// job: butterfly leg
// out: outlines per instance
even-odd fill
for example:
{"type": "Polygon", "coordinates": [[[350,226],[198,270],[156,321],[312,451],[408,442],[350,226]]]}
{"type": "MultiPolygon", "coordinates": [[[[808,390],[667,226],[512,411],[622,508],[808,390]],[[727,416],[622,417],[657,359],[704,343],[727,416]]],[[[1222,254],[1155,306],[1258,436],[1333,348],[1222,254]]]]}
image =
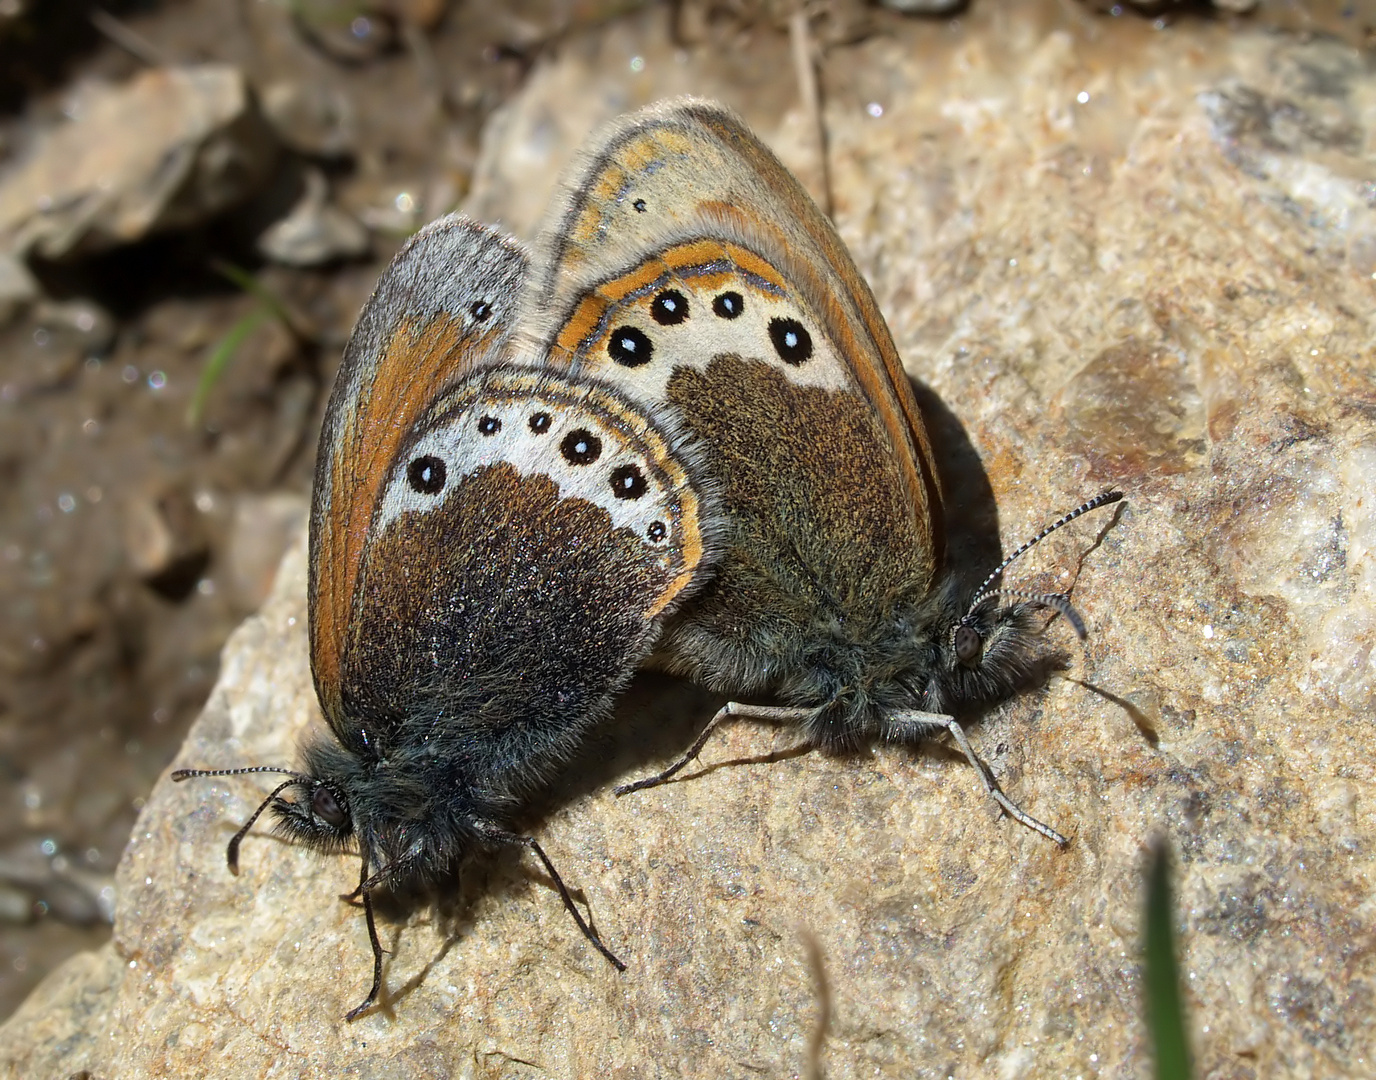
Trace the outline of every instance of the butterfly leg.
{"type": "Polygon", "coordinates": [[[527,848],[538,857],[553,882],[565,908],[572,917],[585,937],[617,971],[626,971],[626,966],[602,941],[596,930],[583,916],[576,905],[569,890],[551,860],[534,837],[512,833],[486,822],[474,821],[474,826],[485,842],[495,845],[509,845],[527,848]]]}
{"type": "Polygon", "coordinates": [[[731,720],[744,719],[769,721],[779,723],[801,723],[813,717],[817,712],[816,708],[765,706],[728,702],[712,718],[686,753],[660,773],[617,787],[614,793],[619,796],[663,784],[696,758],[717,728],[731,720]]]}
{"type": "Polygon", "coordinates": [[[371,898],[371,888],[376,879],[370,879],[368,874],[369,862],[366,854],[361,858],[359,887],[348,896],[360,896],[364,907],[366,926],[374,959],[372,983],[368,994],[360,1004],[345,1015],[345,1021],[352,1021],[375,1003],[381,990],[382,982],[383,950],[378,936],[373,906],[371,898]]]}
{"type": "Polygon", "coordinates": [[[1000,789],[987,768],[975,753],[958,721],[953,716],[912,710],[893,714],[889,717],[884,729],[884,735],[894,738],[920,736],[930,733],[934,728],[943,728],[948,731],[979,776],[989,794],[1010,817],[1063,847],[1070,841],[1060,833],[1032,817],[1010,800],[1000,789]]]}

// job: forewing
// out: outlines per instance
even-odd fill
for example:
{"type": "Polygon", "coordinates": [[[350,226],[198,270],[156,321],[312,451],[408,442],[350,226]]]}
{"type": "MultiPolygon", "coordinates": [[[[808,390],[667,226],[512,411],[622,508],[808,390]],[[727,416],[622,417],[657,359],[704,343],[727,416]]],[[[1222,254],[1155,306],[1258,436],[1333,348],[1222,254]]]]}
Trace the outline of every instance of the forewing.
{"type": "MultiPolygon", "coordinates": [[[[712,103],[684,98],[631,115],[602,132],[569,177],[546,222],[522,325],[532,326],[551,363],[568,364],[597,373],[647,400],[667,400],[675,368],[704,368],[715,356],[732,355],[768,363],[792,386],[859,395],[898,468],[906,524],[929,574],[941,562],[941,500],[927,435],[902,365],[874,298],[834,230],[796,180],[734,114],[712,103]],[[686,318],[655,304],[669,290],[687,300],[686,318]],[[725,293],[741,294],[742,314],[712,310],[725,293]],[[711,333],[687,333],[689,319],[712,321],[711,333]]],[[[831,483],[804,451],[814,434],[804,427],[779,435],[799,442],[798,475],[779,477],[777,482],[821,488],[831,483]]]]}
{"type": "Polygon", "coordinates": [[[346,642],[357,638],[351,619],[361,563],[371,538],[370,521],[399,449],[420,416],[458,379],[500,353],[510,333],[528,259],[516,244],[488,227],[453,215],[433,222],[410,240],[389,266],[362,312],[347,347],[327,410],[316,467],[310,532],[310,619],[312,667],[322,707],[333,728],[340,729],[340,678],[346,642]]]}

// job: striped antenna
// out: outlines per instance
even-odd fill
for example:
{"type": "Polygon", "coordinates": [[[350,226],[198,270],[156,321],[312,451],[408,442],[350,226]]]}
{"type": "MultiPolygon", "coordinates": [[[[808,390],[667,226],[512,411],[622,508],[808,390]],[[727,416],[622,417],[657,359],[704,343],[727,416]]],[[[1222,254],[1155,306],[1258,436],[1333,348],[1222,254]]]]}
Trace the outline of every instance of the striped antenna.
{"type": "Polygon", "coordinates": [[[997,589],[986,591],[982,596],[982,601],[997,596],[1006,596],[1042,607],[1052,609],[1063,615],[1069,622],[1079,638],[1084,641],[1087,637],[1087,629],[1082,619],[1071,605],[1068,596],[1061,594],[1035,594],[1014,590],[997,589]]]}
{"type": "Polygon", "coordinates": [[[1006,590],[997,590],[989,588],[1012,563],[1048,536],[1087,512],[1123,499],[1123,492],[1108,489],[1063,516],[1018,548],[997,568],[981,584],[967,612],[967,617],[991,597],[998,595],[1020,596],[1024,599],[1054,608],[1065,614],[1082,638],[1085,634],[1082,621],[1069,608],[1068,600],[1061,598],[1061,603],[1041,601],[1050,601],[1060,594],[1051,594],[1041,597],[1030,596],[1006,590]]]}
{"type": "Polygon", "coordinates": [[[226,852],[226,861],[231,873],[237,876],[239,872],[239,851],[242,841],[259,817],[282,791],[300,782],[311,782],[312,778],[299,772],[281,767],[267,766],[254,766],[217,770],[204,770],[186,769],[174,771],[170,778],[175,782],[181,782],[190,778],[228,776],[250,773],[273,773],[284,774],[291,778],[277,786],[265,797],[250,817],[229,841],[226,852]]]}

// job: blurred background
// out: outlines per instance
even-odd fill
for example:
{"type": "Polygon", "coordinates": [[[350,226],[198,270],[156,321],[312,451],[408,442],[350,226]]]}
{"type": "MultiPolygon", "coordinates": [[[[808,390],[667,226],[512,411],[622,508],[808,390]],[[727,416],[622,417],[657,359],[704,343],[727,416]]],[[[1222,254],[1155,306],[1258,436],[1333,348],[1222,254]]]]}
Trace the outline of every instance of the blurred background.
{"type": "MultiPolygon", "coordinates": [[[[304,521],[321,412],[351,323],[391,253],[420,224],[458,207],[484,218],[499,204],[514,230],[527,233],[554,180],[540,145],[665,91],[720,96],[764,132],[794,133],[781,153],[825,201],[816,101],[863,92],[847,47],[878,36],[920,43],[998,14],[1000,3],[933,0],[683,0],[657,3],[628,0],[182,0],[94,3],[77,0],[0,0],[0,1019],[62,958],[106,939],[113,900],[112,874],[141,803],[211,690],[225,637],[265,596],[282,552],[304,521]],[[586,71],[616,67],[614,83],[562,88],[554,115],[512,117],[503,108],[558,50],[582,50],[586,71]],[[483,152],[493,129],[516,124],[529,155],[490,163],[483,152]],[[645,72],[671,73],[637,89],[645,72]]],[[[1339,36],[1368,48],[1376,39],[1370,4],[1239,0],[1124,5],[1087,0],[1022,0],[1052,19],[1137,20],[1145,33],[1167,32],[1180,20],[1229,20],[1339,36]]]]}

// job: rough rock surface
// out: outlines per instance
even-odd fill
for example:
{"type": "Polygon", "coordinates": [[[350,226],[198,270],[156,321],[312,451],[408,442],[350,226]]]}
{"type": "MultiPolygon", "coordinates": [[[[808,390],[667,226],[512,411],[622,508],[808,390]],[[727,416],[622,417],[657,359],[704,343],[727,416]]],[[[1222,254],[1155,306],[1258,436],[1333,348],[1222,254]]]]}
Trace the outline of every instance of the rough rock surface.
{"type": "Polygon", "coordinates": [[[140,240],[153,233],[198,224],[248,197],[267,179],[280,149],[239,71],[223,64],[144,71],[123,86],[91,85],[72,97],[66,122],[56,127],[23,161],[0,179],[0,248],[19,254],[33,252],[50,259],[77,256],[140,240]]]}
{"type": "MultiPolygon", "coordinates": [[[[364,994],[370,969],[361,917],[340,900],[357,868],[254,833],[236,879],[225,870],[222,845],[268,787],[253,777],[156,788],[121,866],[114,943],[54,973],[0,1032],[4,1075],[166,1076],[782,1076],[802,1073],[820,1006],[804,937],[818,942],[833,1009],[820,1060],[827,1077],[1148,1075],[1138,964],[1143,843],[1162,830],[1178,851],[1178,924],[1199,1076],[1376,1076],[1376,913],[1373,909],[1376,664],[1376,356],[1376,218],[1369,196],[1376,81],[1364,56],[1333,42],[1192,25],[1163,32],[1061,12],[1053,21],[981,4],[958,29],[923,26],[830,56],[852,74],[830,87],[827,120],[838,222],[885,310],[910,369],[964,425],[936,424],[956,473],[965,435],[984,465],[1006,547],[1110,483],[1128,491],[1127,511],[1065,529],[1026,560],[1019,585],[1073,588],[1093,635],[1083,651],[1065,634],[1067,674],[971,727],[972,740],[1023,807],[1074,836],[1065,852],[999,816],[960,757],[940,746],[693,769],[685,781],[618,802],[610,785],[680,747],[714,704],[681,685],[647,681],[624,703],[622,738],[598,744],[533,828],[630,969],[618,976],[582,941],[540,871],[514,857],[477,870],[444,911],[420,904],[384,920],[387,1002],[350,1025],[340,1018],[364,994]]],[[[307,670],[303,555],[298,545],[265,608],[229,644],[220,683],[177,764],[285,763],[316,711],[307,670]]],[[[536,73],[508,130],[537,130],[578,85],[589,121],[684,76],[666,40],[630,69],[618,52],[571,48],[536,73]]],[[[708,746],[709,764],[761,755],[789,738],[746,726],[708,746]]],[[[552,137],[527,182],[537,187],[572,147],[552,137]]],[[[982,475],[972,470],[953,502],[978,521],[982,475]]],[[[490,163],[526,161],[532,148],[493,142],[490,163]]],[[[746,110],[768,139],[798,121],[746,110]]]]}
{"type": "Polygon", "coordinates": [[[307,169],[304,174],[304,192],[287,216],[271,225],[258,239],[257,246],[260,254],[272,261],[289,266],[319,266],[341,259],[356,258],[366,253],[369,245],[368,231],[360,222],[329,202],[329,187],[324,174],[317,169],[307,169]]]}

